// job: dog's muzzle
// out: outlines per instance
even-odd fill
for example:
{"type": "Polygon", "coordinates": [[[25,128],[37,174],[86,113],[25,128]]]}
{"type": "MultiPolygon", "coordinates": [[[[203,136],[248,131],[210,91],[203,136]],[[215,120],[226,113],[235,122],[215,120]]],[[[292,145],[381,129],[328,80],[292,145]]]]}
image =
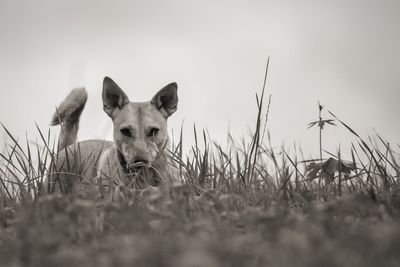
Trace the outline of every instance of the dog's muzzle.
{"type": "Polygon", "coordinates": [[[132,178],[139,187],[148,185],[157,186],[161,181],[159,177],[155,175],[155,173],[150,164],[148,160],[140,159],[135,160],[133,164],[129,164],[123,155],[119,150],[118,152],[118,158],[121,166],[128,177],[132,178]]]}
{"type": "Polygon", "coordinates": [[[129,164],[128,162],[122,153],[118,150],[118,159],[123,170],[128,173],[135,173],[141,170],[146,169],[149,167],[149,161],[144,159],[136,159],[133,164],[129,164]]]}

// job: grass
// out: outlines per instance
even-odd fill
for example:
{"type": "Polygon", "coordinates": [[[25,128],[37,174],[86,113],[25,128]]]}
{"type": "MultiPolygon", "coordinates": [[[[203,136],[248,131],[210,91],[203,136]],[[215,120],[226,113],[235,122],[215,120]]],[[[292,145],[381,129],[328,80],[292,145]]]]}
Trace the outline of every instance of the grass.
{"type": "Polygon", "coordinates": [[[332,112],[330,122],[335,121],[357,138],[350,155],[325,151],[325,158],[320,154],[317,160],[304,159],[301,155],[271,148],[266,128],[270,99],[266,103],[265,82],[262,93],[256,96],[258,113],[253,135],[236,140],[231,135],[228,147],[224,147],[212,141],[205,130],[200,133],[194,126],[194,143],[189,155],[183,155],[182,138],[173,144],[170,153],[171,160],[178,168],[176,180],[180,183],[162,185],[158,190],[128,191],[117,201],[94,198],[89,194],[84,197],[71,194],[49,194],[44,179],[49,172],[57,172],[49,163],[56,158],[54,141],[39,129],[40,140],[34,144],[22,144],[3,126],[9,138],[6,151],[1,153],[0,184],[0,265],[5,266],[261,266],[400,266],[400,238],[399,147],[394,148],[379,135],[365,140],[332,112]],[[342,158],[352,158],[348,162],[342,158]]]}

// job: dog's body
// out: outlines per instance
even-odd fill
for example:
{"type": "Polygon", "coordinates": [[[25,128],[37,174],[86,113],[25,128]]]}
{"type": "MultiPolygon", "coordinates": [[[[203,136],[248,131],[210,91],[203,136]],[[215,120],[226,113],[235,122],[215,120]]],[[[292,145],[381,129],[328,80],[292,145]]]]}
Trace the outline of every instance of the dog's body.
{"type": "Polygon", "coordinates": [[[94,140],[88,140],[80,142],[76,142],[80,116],[84,108],[87,98],[86,90],[82,88],[74,89],[58,108],[52,119],[51,125],[61,124],[61,129],[58,146],[58,153],[53,165],[53,174],[50,179],[53,190],[64,192],[76,192],[85,191],[88,187],[101,186],[101,190],[106,189],[128,187],[143,187],[147,185],[157,185],[163,179],[168,177],[168,164],[164,152],[168,142],[167,125],[167,119],[176,111],[178,99],[177,94],[177,83],[172,83],[163,88],[149,102],[130,102],[127,96],[117,84],[106,76],[103,82],[103,109],[113,122],[113,133],[114,141],[94,140]]]}

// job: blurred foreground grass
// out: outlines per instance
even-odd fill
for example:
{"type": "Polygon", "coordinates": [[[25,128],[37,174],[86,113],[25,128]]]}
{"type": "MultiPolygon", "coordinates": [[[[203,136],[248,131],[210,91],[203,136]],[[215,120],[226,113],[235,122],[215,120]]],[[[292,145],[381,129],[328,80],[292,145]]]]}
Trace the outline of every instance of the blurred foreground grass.
{"type": "Polygon", "coordinates": [[[358,193],[344,196],[324,202],[310,201],[298,206],[289,206],[284,201],[270,201],[262,190],[243,194],[219,193],[217,189],[199,192],[193,185],[180,185],[143,195],[134,195],[118,203],[87,200],[71,196],[49,195],[21,205],[2,207],[0,214],[0,257],[2,266],[208,266],[400,266],[400,239],[399,202],[389,204],[377,200],[369,194],[358,193]]]}

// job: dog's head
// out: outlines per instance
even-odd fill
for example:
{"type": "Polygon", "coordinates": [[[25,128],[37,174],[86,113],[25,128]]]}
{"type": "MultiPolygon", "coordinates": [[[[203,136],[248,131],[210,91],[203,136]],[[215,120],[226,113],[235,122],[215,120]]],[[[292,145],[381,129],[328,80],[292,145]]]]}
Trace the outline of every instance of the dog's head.
{"type": "Polygon", "coordinates": [[[113,122],[113,131],[114,141],[117,147],[120,159],[131,169],[139,169],[143,167],[150,166],[156,161],[167,144],[168,140],[167,125],[167,120],[177,109],[178,98],[177,95],[177,83],[171,83],[159,90],[151,100],[147,102],[130,102],[127,96],[121,88],[109,77],[105,77],[103,83],[103,90],[102,94],[104,110],[113,122]]]}

